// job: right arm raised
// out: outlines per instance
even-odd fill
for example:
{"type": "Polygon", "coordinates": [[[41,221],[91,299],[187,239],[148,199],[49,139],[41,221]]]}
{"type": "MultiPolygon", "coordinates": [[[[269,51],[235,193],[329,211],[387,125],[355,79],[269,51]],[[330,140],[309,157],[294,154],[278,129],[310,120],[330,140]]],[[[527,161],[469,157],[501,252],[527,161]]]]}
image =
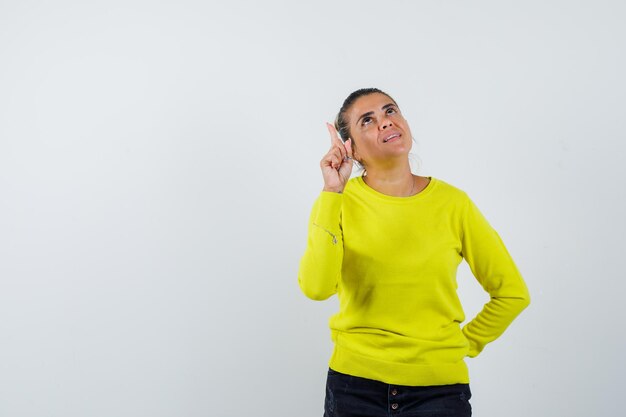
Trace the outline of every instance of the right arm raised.
{"type": "Polygon", "coordinates": [[[343,259],[343,245],[341,225],[341,212],[343,197],[342,192],[350,176],[353,162],[352,157],[351,139],[347,140],[345,144],[340,140],[334,127],[327,123],[331,141],[331,148],[321,161],[320,165],[324,180],[324,189],[314,204],[309,221],[307,246],[300,263],[298,278],[300,287],[306,296],[315,300],[324,300],[336,293],[343,259]]]}

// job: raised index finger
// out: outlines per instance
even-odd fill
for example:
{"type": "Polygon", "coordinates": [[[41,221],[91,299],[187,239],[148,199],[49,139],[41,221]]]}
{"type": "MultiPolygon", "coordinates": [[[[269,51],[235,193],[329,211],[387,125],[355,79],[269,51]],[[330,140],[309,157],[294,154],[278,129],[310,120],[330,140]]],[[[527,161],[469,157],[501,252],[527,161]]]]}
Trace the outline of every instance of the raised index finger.
{"type": "Polygon", "coordinates": [[[343,148],[344,146],[342,140],[339,138],[338,133],[334,126],[327,122],[326,124],[331,137],[331,144],[335,145],[336,144],[342,147],[343,148]]]}

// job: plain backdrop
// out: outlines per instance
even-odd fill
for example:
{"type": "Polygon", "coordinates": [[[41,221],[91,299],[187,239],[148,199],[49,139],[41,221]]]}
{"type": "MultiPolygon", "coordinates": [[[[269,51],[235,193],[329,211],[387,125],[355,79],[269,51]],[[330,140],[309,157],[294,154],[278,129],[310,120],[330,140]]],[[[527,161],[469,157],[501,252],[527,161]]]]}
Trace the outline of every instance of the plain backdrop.
{"type": "MultiPolygon", "coordinates": [[[[306,299],[297,286],[297,270],[305,245],[309,211],[323,184],[318,164],[330,143],[324,122],[332,121],[344,98],[357,87],[379,87],[396,98],[415,135],[416,174],[440,178],[466,191],[501,236],[527,282],[533,301],[504,334],[474,359],[468,359],[475,417],[617,416],[623,408],[625,291],[626,129],[626,7],[622,1],[228,1],[3,1],[0,9],[0,417],[253,416],[318,417],[322,414],[326,370],[332,347],[327,320],[339,307],[335,297],[321,303],[306,299]]],[[[488,299],[464,262],[458,270],[459,292],[469,321],[488,299]]]]}

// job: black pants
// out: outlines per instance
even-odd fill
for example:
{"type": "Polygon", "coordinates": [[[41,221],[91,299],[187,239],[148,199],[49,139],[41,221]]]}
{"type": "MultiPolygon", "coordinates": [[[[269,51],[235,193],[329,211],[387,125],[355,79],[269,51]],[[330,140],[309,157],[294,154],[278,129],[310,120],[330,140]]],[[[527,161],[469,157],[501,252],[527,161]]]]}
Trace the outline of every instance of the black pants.
{"type": "Polygon", "coordinates": [[[392,385],[377,381],[354,376],[348,375],[329,369],[327,378],[324,417],[471,417],[471,406],[469,402],[471,395],[469,384],[457,384],[433,386],[414,386],[392,385]]]}

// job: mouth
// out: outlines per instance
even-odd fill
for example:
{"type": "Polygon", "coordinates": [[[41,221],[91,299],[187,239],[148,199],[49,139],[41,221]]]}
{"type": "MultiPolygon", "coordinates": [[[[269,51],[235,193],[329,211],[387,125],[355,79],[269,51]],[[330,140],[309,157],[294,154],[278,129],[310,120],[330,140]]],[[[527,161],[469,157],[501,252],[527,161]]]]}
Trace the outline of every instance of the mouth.
{"type": "Polygon", "coordinates": [[[400,133],[393,133],[383,138],[383,143],[387,143],[398,139],[402,136],[401,135],[400,133]]]}

